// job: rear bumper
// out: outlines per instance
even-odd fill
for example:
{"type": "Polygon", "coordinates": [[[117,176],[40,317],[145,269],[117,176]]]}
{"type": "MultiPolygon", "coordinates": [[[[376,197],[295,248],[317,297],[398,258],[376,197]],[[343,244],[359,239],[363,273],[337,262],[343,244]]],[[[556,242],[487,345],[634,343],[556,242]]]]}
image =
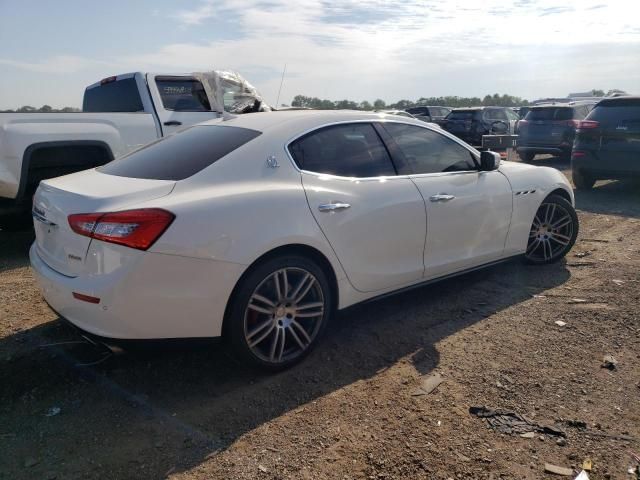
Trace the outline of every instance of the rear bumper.
{"type": "MultiPolygon", "coordinates": [[[[207,337],[220,337],[226,304],[233,288],[244,270],[244,266],[227,262],[197,259],[146,252],[141,252],[136,260],[112,270],[107,269],[98,274],[84,274],[77,277],[68,277],[53,270],[40,257],[34,244],[30,251],[31,265],[44,298],[54,311],[72,324],[89,333],[104,338],[132,340],[207,337]],[[73,298],[73,291],[101,299],[97,305],[73,298]]],[[[104,257],[113,256],[121,246],[107,246],[104,257]]]]}
{"type": "Polygon", "coordinates": [[[518,154],[524,154],[528,153],[539,154],[562,155],[568,155],[571,151],[571,147],[549,146],[532,146],[526,145],[524,146],[518,146],[517,149],[518,154]]]}
{"type": "Polygon", "coordinates": [[[640,178],[640,155],[635,155],[629,152],[629,157],[625,159],[614,160],[611,158],[598,158],[592,153],[587,151],[584,156],[578,157],[572,156],[571,163],[572,169],[591,176],[597,179],[617,179],[640,178]]]}

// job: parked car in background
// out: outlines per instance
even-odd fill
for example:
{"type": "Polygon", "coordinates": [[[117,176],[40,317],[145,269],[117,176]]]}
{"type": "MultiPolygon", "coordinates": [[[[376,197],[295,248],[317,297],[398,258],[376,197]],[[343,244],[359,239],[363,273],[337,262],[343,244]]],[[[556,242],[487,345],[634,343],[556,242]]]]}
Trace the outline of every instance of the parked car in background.
{"type": "Polygon", "coordinates": [[[411,114],[415,117],[421,120],[428,122],[438,123],[446,117],[450,113],[452,109],[447,107],[441,106],[417,106],[415,107],[408,108],[404,110],[411,114]]]}
{"type": "Polygon", "coordinates": [[[623,179],[633,177],[640,177],[640,97],[622,96],[601,100],[578,126],[577,133],[574,141],[571,159],[572,174],[575,185],[579,189],[590,189],[598,179],[623,179]]]}
{"type": "Polygon", "coordinates": [[[579,231],[571,186],[562,173],[554,169],[503,161],[496,152],[480,152],[440,129],[404,116],[344,111],[286,111],[241,116],[222,122],[206,122],[147,146],[104,166],[41,182],[34,199],[33,211],[36,239],[30,251],[31,264],[46,301],[59,315],[94,335],[120,339],[139,339],[223,336],[244,360],[272,369],[287,367],[302,359],[315,345],[334,311],[366,300],[520,256],[537,265],[560,260],[571,248],[579,231]]]}
{"type": "Polygon", "coordinates": [[[82,113],[0,113],[0,208],[30,208],[32,195],[41,180],[99,166],[157,139],[169,135],[194,124],[221,117],[225,105],[230,108],[235,100],[235,79],[244,80],[236,74],[221,72],[219,83],[223,97],[209,98],[201,81],[192,74],[158,74],[137,72],[108,77],[87,87],[84,94],[82,113]]]}
{"type": "Polygon", "coordinates": [[[515,132],[516,123],[519,119],[518,115],[509,107],[472,107],[470,108],[459,108],[453,109],[447,117],[441,123],[442,128],[458,137],[468,143],[475,146],[480,146],[482,142],[482,135],[501,134],[511,134],[515,132]]]}
{"type": "Polygon", "coordinates": [[[529,111],[531,107],[527,106],[521,106],[523,107],[519,107],[516,113],[517,113],[520,119],[523,119],[529,111]]]}
{"type": "Polygon", "coordinates": [[[582,102],[580,103],[558,104],[531,107],[525,118],[518,122],[518,146],[517,151],[521,159],[526,162],[532,161],[537,154],[550,154],[569,160],[577,127],[580,121],[586,117],[596,103],[582,102]]]}

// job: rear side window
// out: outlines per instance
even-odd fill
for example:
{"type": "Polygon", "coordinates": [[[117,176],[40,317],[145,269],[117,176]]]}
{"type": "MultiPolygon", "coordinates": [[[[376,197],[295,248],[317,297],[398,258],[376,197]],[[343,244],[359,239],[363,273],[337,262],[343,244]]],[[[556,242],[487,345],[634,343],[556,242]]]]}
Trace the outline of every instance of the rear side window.
{"type": "Polygon", "coordinates": [[[552,108],[532,108],[526,116],[526,120],[531,121],[542,121],[565,120],[569,120],[573,119],[573,109],[570,107],[562,107],[556,108],[550,107],[552,108]]]}
{"type": "Polygon", "coordinates": [[[372,125],[365,123],[358,123],[326,127],[308,134],[292,143],[289,147],[290,152],[299,168],[317,173],[351,177],[362,177],[395,176],[396,172],[386,148],[372,125]]]}
{"type": "Polygon", "coordinates": [[[119,176],[146,179],[171,180],[182,180],[197,173],[258,136],[261,132],[243,128],[224,126],[195,126],[150,144],[121,158],[109,163],[97,169],[103,173],[119,176]]]}
{"type": "Polygon", "coordinates": [[[406,109],[407,112],[413,115],[419,116],[424,115],[428,115],[429,111],[427,107],[414,107],[406,109]]]}
{"type": "Polygon", "coordinates": [[[86,89],[83,101],[83,112],[142,112],[144,109],[135,77],[131,77],[125,79],[106,82],[100,85],[86,89]]]}
{"type": "Polygon", "coordinates": [[[166,110],[179,111],[210,111],[211,107],[201,82],[195,79],[182,77],[156,77],[156,83],[163,105],[166,110]]]}
{"type": "Polygon", "coordinates": [[[427,129],[405,124],[393,123],[385,123],[384,127],[398,146],[414,174],[419,174],[478,170],[470,151],[445,136],[427,129]]]}
{"type": "Polygon", "coordinates": [[[487,120],[491,120],[496,121],[500,120],[503,121],[507,121],[508,119],[507,115],[504,110],[500,109],[487,109],[484,113],[484,118],[487,120]]]}

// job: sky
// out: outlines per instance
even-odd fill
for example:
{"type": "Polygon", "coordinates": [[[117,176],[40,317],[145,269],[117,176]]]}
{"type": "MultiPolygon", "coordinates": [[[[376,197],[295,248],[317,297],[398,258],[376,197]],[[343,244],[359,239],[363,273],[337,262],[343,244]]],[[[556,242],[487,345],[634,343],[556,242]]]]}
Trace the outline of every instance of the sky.
{"type": "Polygon", "coordinates": [[[532,100],[594,89],[620,89],[640,94],[640,2],[636,0],[490,0],[476,1],[395,0],[379,1],[349,0],[125,0],[92,1],[80,0],[0,0],[0,109],[43,105],[80,107],[85,86],[110,75],[134,71],[171,73],[226,69],[236,70],[259,89],[268,102],[275,105],[283,68],[287,67],[279,103],[289,103],[296,94],[339,100],[396,100],[448,95],[475,96],[504,92],[532,100]]]}

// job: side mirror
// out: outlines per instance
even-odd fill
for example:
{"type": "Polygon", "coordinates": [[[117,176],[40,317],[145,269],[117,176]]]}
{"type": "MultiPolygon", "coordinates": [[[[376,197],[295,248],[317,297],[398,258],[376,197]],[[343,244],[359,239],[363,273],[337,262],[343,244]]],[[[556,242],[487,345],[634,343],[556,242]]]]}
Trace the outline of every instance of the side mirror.
{"type": "Polygon", "coordinates": [[[498,169],[500,165],[501,158],[499,153],[494,152],[490,151],[481,151],[480,154],[480,171],[493,171],[498,169]]]}

